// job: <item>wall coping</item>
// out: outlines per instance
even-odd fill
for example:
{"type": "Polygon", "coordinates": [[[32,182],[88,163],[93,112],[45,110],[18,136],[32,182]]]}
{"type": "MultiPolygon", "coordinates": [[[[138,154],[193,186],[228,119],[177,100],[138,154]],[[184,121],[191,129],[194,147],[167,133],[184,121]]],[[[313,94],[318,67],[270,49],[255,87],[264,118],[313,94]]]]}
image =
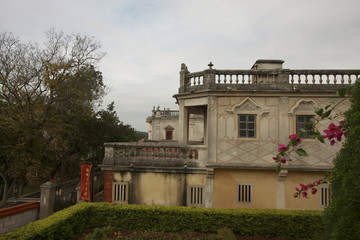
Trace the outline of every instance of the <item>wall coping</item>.
{"type": "Polygon", "coordinates": [[[13,215],[30,210],[35,209],[40,207],[40,203],[36,202],[30,202],[32,203],[27,203],[11,207],[3,209],[0,209],[0,218],[3,218],[8,216],[13,215]]]}

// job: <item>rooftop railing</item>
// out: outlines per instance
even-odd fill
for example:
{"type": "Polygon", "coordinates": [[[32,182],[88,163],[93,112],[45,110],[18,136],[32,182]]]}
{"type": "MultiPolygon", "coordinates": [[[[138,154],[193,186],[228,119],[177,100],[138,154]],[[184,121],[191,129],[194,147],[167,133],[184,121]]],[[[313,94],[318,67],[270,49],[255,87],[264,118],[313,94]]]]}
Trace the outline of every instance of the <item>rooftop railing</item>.
{"type": "Polygon", "coordinates": [[[210,68],[203,71],[190,73],[185,66],[180,73],[180,87],[179,92],[190,92],[200,90],[216,90],[227,89],[227,87],[231,87],[236,90],[247,89],[251,86],[244,86],[247,85],[252,85],[253,88],[262,87],[258,85],[272,85],[274,86],[270,89],[275,89],[274,85],[281,85],[283,89],[285,85],[314,85],[318,86],[325,85],[329,86],[334,85],[342,85],[353,84],[360,76],[360,70],[293,70],[285,69],[263,70],[219,70],[210,68]]]}

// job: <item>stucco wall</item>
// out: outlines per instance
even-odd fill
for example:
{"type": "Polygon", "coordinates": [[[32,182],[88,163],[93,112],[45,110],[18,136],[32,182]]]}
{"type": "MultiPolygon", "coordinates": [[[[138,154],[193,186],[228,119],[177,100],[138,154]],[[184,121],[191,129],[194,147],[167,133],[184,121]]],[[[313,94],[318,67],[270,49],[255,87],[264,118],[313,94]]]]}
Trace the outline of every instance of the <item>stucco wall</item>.
{"type": "Polygon", "coordinates": [[[284,179],[285,191],[282,191],[281,185],[283,181],[278,181],[277,172],[269,170],[249,170],[227,169],[215,169],[214,178],[214,208],[267,208],[274,209],[281,205],[283,209],[312,210],[323,210],[324,208],[320,206],[320,193],[313,195],[309,192],[309,198],[294,198],[295,187],[299,187],[299,183],[307,184],[324,177],[326,173],[320,172],[290,171],[284,179]],[[237,185],[241,183],[252,184],[253,194],[253,199],[252,203],[237,203],[237,185]],[[283,205],[282,201],[286,201],[283,205]]]}
{"type": "Polygon", "coordinates": [[[150,205],[175,206],[186,206],[186,195],[187,185],[205,185],[205,174],[187,174],[181,173],[157,172],[114,172],[114,182],[129,182],[129,203],[133,204],[150,205]]]}
{"type": "MultiPolygon", "coordinates": [[[[320,107],[325,107],[332,100],[339,101],[339,99],[323,98],[289,97],[217,97],[217,139],[216,137],[217,162],[224,163],[234,163],[268,165],[274,164],[272,157],[276,155],[279,143],[287,144],[287,137],[292,134],[296,133],[296,115],[314,115],[314,111],[320,107]],[[238,138],[238,114],[257,114],[256,126],[256,138],[238,138]]],[[[304,140],[304,149],[309,153],[309,157],[300,159],[295,156],[292,156],[293,161],[288,164],[292,165],[332,166],[332,159],[340,148],[340,143],[332,147],[327,144],[322,144],[314,139],[304,140]]],[[[325,121],[320,123],[316,126],[321,132],[329,125],[330,121],[325,121]]],[[[336,108],[340,111],[345,111],[349,106],[349,102],[345,102],[336,108]]]]}
{"type": "Polygon", "coordinates": [[[247,170],[225,169],[215,169],[214,176],[214,208],[276,208],[276,183],[277,175],[276,171],[247,170]],[[240,183],[244,183],[251,184],[253,190],[252,199],[253,199],[252,203],[237,203],[237,185],[240,183]]]}
{"type": "Polygon", "coordinates": [[[300,188],[299,183],[306,184],[314,182],[315,180],[322,179],[325,175],[325,173],[317,172],[292,171],[289,171],[286,178],[285,185],[285,203],[287,209],[310,210],[321,210],[325,208],[320,207],[320,197],[319,191],[317,194],[313,195],[309,192],[308,198],[294,198],[293,196],[295,192],[295,186],[300,188]]]}

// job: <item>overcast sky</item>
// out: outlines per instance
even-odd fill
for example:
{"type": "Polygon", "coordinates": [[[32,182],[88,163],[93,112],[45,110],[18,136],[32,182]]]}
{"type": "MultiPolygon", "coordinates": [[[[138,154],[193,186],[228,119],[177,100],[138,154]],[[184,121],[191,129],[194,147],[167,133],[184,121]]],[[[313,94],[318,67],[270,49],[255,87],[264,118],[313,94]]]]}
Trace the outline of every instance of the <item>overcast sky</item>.
{"type": "Polygon", "coordinates": [[[281,59],[285,61],[284,68],[297,69],[360,69],[360,0],[304,0],[300,1],[282,0],[245,1],[239,0],[176,0],[102,0],[63,0],[59,1],[45,0],[0,0],[0,31],[11,32],[25,42],[29,41],[42,42],[46,39],[44,32],[52,28],[58,31],[63,30],[66,34],[77,33],[95,36],[102,44],[102,50],[107,53],[99,67],[107,84],[111,90],[104,100],[104,107],[114,100],[119,119],[141,131],[147,131],[146,116],[150,115],[153,106],[177,109],[173,95],[177,93],[179,85],[179,74],[181,63],[186,63],[190,72],[201,71],[207,68],[207,64],[212,61],[215,69],[249,69],[257,59],[281,59]]]}

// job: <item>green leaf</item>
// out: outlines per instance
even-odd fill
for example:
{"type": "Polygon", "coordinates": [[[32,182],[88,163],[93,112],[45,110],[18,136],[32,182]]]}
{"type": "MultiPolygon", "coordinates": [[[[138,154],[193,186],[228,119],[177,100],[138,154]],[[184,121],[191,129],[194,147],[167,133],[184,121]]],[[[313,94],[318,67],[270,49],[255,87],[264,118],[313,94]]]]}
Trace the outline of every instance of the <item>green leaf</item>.
{"type": "Polygon", "coordinates": [[[338,95],[341,97],[345,97],[345,96],[347,92],[346,88],[340,88],[338,91],[338,95]]]}
{"type": "Polygon", "coordinates": [[[325,143],[324,138],[323,139],[322,135],[320,135],[318,136],[315,137],[322,143],[325,143]]]}
{"type": "Polygon", "coordinates": [[[298,130],[302,133],[307,133],[307,130],[303,128],[302,128],[298,130]]]}
{"type": "Polygon", "coordinates": [[[329,110],[325,112],[322,117],[325,118],[329,117],[331,113],[331,110],[329,110]]]}
{"type": "Polygon", "coordinates": [[[315,112],[318,116],[322,116],[323,112],[323,110],[325,109],[321,108],[315,111],[315,112]]]}
{"type": "Polygon", "coordinates": [[[326,106],[325,105],[325,110],[326,110],[334,104],[330,104],[326,106]]]}
{"type": "Polygon", "coordinates": [[[301,148],[300,148],[296,150],[296,153],[300,156],[308,156],[307,152],[303,149],[301,148]]]}
{"type": "Polygon", "coordinates": [[[317,137],[322,135],[317,131],[316,132],[314,131],[310,131],[308,137],[311,138],[317,138],[317,137]]]}

